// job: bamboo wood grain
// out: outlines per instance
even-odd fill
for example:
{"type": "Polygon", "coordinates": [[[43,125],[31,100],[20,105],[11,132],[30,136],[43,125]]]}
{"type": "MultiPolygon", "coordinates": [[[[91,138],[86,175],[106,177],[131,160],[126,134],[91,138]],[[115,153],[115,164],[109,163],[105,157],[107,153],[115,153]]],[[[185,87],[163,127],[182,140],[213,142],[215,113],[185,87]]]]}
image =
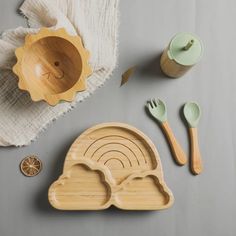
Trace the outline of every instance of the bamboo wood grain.
{"type": "Polygon", "coordinates": [[[106,123],[90,128],[77,138],[71,147],[65,159],[63,173],[58,180],[53,183],[49,189],[48,196],[50,204],[55,208],[62,210],[100,210],[105,209],[113,205],[120,209],[131,210],[158,210],[168,208],[173,204],[174,198],[171,192],[164,181],[163,173],[159,156],[155,147],[151,140],[140,131],[135,128],[125,124],[117,123],[106,123]]]}
{"type": "Polygon", "coordinates": [[[191,170],[193,174],[197,175],[201,173],[203,169],[202,161],[200,151],[198,140],[198,137],[197,128],[189,128],[190,137],[191,149],[191,170]]]}
{"type": "Polygon", "coordinates": [[[175,78],[177,78],[183,76],[186,72],[192,68],[192,66],[187,66],[181,65],[174,60],[170,59],[167,53],[169,48],[168,46],[164,51],[161,57],[160,64],[161,69],[163,73],[170,77],[175,78]]]}
{"type": "Polygon", "coordinates": [[[170,147],[174,158],[177,163],[177,164],[182,165],[186,164],[187,160],[185,153],[175,137],[172,130],[171,129],[167,121],[166,121],[162,123],[161,124],[161,125],[167,138],[169,142],[170,147]]]}
{"type": "Polygon", "coordinates": [[[16,49],[15,53],[17,58],[17,62],[13,68],[14,73],[18,76],[19,80],[18,85],[20,89],[28,91],[33,101],[39,101],[44,100],[49,104],[55,106],[60,100],[72,102],[75,97],[76,92],[82,91],[86,89],[86,79],[92,72],[88,63],[89,53],[83,46],[81,38],[78,36],[71,36],[63,29],[54,30],[43,28],[36,34],[30,34],[25,37],[25,44],[21,47],[16,49]]]}

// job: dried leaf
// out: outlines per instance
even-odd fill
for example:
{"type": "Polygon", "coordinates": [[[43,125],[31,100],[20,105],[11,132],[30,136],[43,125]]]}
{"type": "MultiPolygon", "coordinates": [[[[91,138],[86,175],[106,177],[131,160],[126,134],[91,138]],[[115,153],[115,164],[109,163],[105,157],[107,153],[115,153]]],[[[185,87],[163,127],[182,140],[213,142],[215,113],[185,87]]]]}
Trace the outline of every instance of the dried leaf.
{"type": "Polygon", "coordinates": [[[122,75],[121,85],[119,86],[121,86],[128,82],[129,78],[134,74],[136,67],[136,66],[129,68],[127,71],[122,74],[122,75]]]}

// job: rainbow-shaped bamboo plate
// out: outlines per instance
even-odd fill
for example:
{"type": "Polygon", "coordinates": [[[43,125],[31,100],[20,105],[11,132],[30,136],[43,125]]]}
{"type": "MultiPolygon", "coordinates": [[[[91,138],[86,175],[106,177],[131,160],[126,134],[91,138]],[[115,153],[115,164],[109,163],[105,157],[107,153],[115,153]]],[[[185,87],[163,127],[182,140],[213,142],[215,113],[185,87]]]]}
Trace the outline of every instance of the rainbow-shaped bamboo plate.
{"type": "Polygon", "coordinates": [[[154,145],[149,138],[140,131],[133,127],[126,124],[118,123],[106,123],[92,127],[79,136],[72,145],[66,157],[64,164],[63,174],[50,186],[48,194],[50,204],[55,208],[62,210],[100,210],[108,208],[113,205],[118,208],[126,210],[158,210],[168,208],[173,204],[174,198],[171,192],[164,181],[160,159],[157,151],[154,145]]]}

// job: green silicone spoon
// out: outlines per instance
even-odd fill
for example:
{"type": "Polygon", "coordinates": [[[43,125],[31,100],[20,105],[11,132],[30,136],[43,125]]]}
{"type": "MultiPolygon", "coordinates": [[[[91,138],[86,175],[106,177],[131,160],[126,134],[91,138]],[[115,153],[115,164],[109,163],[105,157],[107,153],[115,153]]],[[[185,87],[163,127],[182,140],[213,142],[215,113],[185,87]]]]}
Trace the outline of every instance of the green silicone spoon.
{"type": "Polygon", "coordinates": [[[147,106],[149,111],[154,118],[159,122],[161,127],[162,127],[163,131],[166,136],[170,146],[173,156],[175,160],[179,165],[183,165],[186,163],[187,159],[185,154],[183,150],[177,141],[168,123],[167,118],[167,111],[165,103],[159,99],[152,99],[151,101],[147,103],[147,106]]]}
{"type": "Polygon", "coordinates": [[[201,116],[201,110],[198,104],[194,102],[189,102],[184,105],[183,113],[184,112],[185,119],[186,119],[189,126],[189,130],[191,147],[191,169],[194,175],[195,173],[196,175],[201,173],[203,168],[202,163],[199,146],[198,140],[197,127],[198,124],[201,116]]]}

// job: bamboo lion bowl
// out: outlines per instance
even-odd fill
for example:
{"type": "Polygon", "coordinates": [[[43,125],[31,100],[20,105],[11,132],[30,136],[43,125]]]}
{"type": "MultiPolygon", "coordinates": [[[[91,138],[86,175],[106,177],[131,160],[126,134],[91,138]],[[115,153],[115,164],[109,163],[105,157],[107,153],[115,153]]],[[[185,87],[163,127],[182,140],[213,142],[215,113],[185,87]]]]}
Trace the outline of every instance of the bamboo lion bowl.
{"type": "Polygon", "coordinates": [[[17,58],[17,62],[13,68],[14,73],[19,77],[18,87],[23,90],[28,91],[33,101],[39,101],[44,100],[49,104],[55,106],[60,100],[71,102],[75,97],[76,92],[82,91],[86,89],[86,79],[91,73],[91,69],[88,62],[89,52],[84,48],[80,36],[70,36],[64,29],[54,30],[43,28],[36,34],[27,35],[23,47],[16,49],[15,53],[17,58]]]}

